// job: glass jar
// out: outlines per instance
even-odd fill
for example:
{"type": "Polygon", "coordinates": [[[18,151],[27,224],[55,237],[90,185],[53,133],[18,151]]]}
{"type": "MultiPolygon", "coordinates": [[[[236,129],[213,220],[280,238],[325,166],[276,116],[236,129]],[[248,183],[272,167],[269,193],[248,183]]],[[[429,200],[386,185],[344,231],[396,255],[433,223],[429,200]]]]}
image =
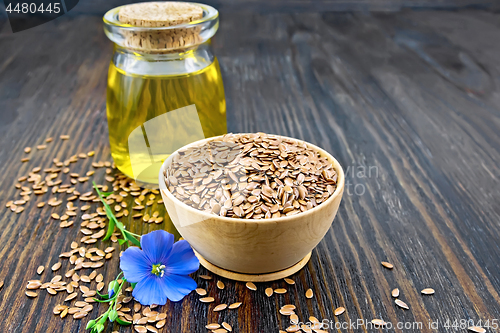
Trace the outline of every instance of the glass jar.
{"type": "Polygon", "coordinates": [[[161,164],[172,152],[185,145],[204,138],[221,135],[227,133],[226,118],[226,107],[223,84],[217,59],[213,53],[210,39],[218,29],[218,11],[211,7],[201,4],[195,4],[203,8],[203,17],[199,20],[180,25],[161,27],[147,27],[122,24],[117,17],[121,7],[114,8],[106,13],[103,19],[105,32],[109,39],[114,42],[114,52],[109,68],[107,94],[107,114],[111,154],[118,169],[144,186],[157,187],[158,175],[161,164]]]}

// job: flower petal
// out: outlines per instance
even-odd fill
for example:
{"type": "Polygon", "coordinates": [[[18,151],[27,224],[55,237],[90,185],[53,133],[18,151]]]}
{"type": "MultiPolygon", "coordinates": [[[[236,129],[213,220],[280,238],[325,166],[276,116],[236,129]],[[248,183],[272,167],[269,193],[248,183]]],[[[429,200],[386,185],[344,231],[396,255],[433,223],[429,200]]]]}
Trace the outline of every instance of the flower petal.
{"type": "Polygon", "coordinates": [[[167,300],[167,296],[163,289],[163,283],[164,278],[161,278],[153,274],[149,274],[146,278],[142,279],[135,287],[132,293],[133,297],[139,301],[143,305],[148,305],[155,304],[162,305],[166,304],[167,300]]]}
{"type": "Polygon", "coordinates": [[[171,274],[173,275],[165,275],[161,280],[161,284],[163,292],[171,301],[176,302],[181,300],[189,293],[197,288],[197,284],[193,279],[186,275],[185,276],[177,275],[171,274]]]}
{"type": "Polygon", "coordinates": [[[152,269],[152,265],[147,258],[144,253],[137,247],[130,247],[125,250],[120,258],[120,268],[123,272],[125,277],[129,282],[134,283],[138,282],[146,277],[150,273],[152,269]]]}
{"type": "Polygon", "coordinates": [[[141,247],[145,254],[150,260],[153,264],[157,264],[161,262],[168,257],[171,251],[174,240],[174,236],[171,234],[163,230],[157,230],[149,233],[145,235],[141,236],[141,247]]]}
{"type": "Polygon", "coordinates": [[[199,261],[194,252],[187,241],[182,240],[175,243],[172,248],[170,255],[166,260],[162,262],[166,267],[165,272],[166,274],[187,275],[193,273],[199,269],[199,261]]]}

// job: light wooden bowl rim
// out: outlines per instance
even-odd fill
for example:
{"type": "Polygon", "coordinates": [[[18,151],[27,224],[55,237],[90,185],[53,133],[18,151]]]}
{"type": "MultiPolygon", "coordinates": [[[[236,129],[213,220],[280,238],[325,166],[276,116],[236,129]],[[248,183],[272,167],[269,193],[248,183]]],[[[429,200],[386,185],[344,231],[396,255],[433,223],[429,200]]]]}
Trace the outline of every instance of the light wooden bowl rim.
{"type": "MultiPolygon", "coordinates": [[[[197,214],[210,218],[230,222],[257,223],[261,224],[266,223],[284,223],[298,218],[299,217],[304,217],[310,214],[314,214],[321,206],[331,204],[337,196],[341,195],[344,187],[344,173],[342,168],[338,161],[329,153],[323,149],[306,141],[275,134],[269,134],[287,139],[305,143],[311,148],[319,152],[322,157],[327,157],[332,163],[338,175],[337,183],[337,187],[333,194],[325,201],[311,209],[294,215],[276,218],[262,219],[243,219],[219,216],[220,215],[210,214],[194,208],[177,199],[167,188],[164,178],[164,171],[171,162],[174,156],[181,150],[194,146],[198,146],[202,144],[222,138],[224,135],[212,137],[196,141],[182,147],[173,152],[164,162],[161,167],[159,173],[159,188],[167,197],[176,203],[182,205],[186,209],[197,214]]],[[[233,133],[237,135],[254,134],[256,133],[233,133]]]]}

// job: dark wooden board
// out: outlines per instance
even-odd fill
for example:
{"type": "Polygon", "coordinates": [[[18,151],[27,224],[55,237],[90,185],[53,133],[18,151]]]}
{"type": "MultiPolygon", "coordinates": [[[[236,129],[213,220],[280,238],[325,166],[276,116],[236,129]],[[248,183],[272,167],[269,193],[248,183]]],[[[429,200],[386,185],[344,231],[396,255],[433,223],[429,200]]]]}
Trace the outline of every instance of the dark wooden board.
{"type": "MultiPolygon", "coordinates": [[[[229,0],[208,0],[203,2],[225,12],[236,12],[247,11],[264,13],[275,12],[279,13],[288,12],[305,12],[332,11],[398,11],[404,8],[425,9],[454,9],[471,7],[478,8],[487,8],[491,10],[498,10],[500,6],[498,2],[490,0],[276,0],[272,1],[250,0],[239,1],[229,0]]],[[[148,1],[146,0],[135,1],[131,0],[111,0],[107,1],[91,0],[82,1],[71,11],[71,15],[86,14],[102,14],[106,11],[112,8],[129,3],[148,1]]]]}
{"type": "MultiPolygon", "coordinates": [[[[222,319],[233,325],[235,332],[273,332],[287,327],[288,319],[277,313],[279,306],[289,302],[298,306],[297,312],[303,320],[310,316],[341,322],[381,318],[394,323],[423,322],[423,328],[387,330],[401,332],[466,332],[442,325],[448,320],[500,320],[500,255],[499,236],[500,90],[500,14],[485,10],[433,11],[408,11],[380,14],[324,12],[258,14],[230,10],[221,14],[221,26],[213,44],[224,76],[230,132],[262,131],[300,138],[323,147],[337,157],[347,172],[348,185],[339,212],[328,234],[315,250],[308,266],[293,277],[297,283],[284,295],[266,298],[263,288],[283,286],[283,282],[259,284],[259,292],[250,292],[243,284],[224,280],[227,289],[217,292],[214,283],[195,278],[220,302],[243,301],[240,309],[217,314],[191,294],[183,302],[166,304],[167,332],[205,332],[205,324],[222,319]],[[389,292],[398,286],[402,299],[412,308],[406,312],[395,306],[389,292]],[[437,290],[434,296],[422,296],[419,291],[429,286],[437,290]],[[336,319],[332,310],[343,305],[347,312],[336,319]],[[316,297],[306,300],[303,292],[311,286],[316,297]],[[396,266],[389,271],[379,264],[384,259],[396,266]],[[439,321],[439,330],[429,329],[428,321],[439,321]]],[[[62,320],[52,314],[52,308],[63,301],[62,295],[52,297],[43,292],[34,301],[24,296],[26,280],[36,278],[36,266],[56,263],[58,255],[77,237],[79,226],[61,230],[49,215],[62,209],[54,208],[37,209],[32,201],[22,214],[13,214],[4,206],[16,193],[15,180],[35,166],[48,166],[54,157],[65,158],[77,152],[97,151],[94,160],[109,160],[105,100],[106,75],[112,49],[103,32],[99,15],[72,15],[14,35],[6,23],[0,32],[0,248],[0,281],[6,281],[0,292],[1,332],[83,332],[87,321],[62,320]],[[22,164],[23,148],[43,143],[45,138],[70,133],[70,141],[55,140],[44,152],[31,152],[32,161],[22,164]]],[[[102,270],[108,282],[118,271],[117,256],[102,270]]],[[[159,227],[134,221],[129,227],[142,234],[159,227]]],[[[75,171],[90,169],[90,158],[75,165],[75,171]]],[[[376,329],[346,328],[342,332],[370,332],[376,329]]],[[[98,307],[90,315],[95,318],[105,307],[98,307]]],[[[95,177],[103,183],[102,170],[95,177]]],[[[131,332],[131,328],[121,328],[119,332],[131,332]]]]}

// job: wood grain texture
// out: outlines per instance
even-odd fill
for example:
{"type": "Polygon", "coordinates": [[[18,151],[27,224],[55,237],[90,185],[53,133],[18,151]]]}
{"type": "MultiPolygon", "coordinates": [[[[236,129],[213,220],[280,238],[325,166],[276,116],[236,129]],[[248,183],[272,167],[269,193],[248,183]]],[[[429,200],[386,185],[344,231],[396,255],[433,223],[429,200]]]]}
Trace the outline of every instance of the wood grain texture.
{"type": "MultiPolygon", "coordinates": [[[[423,328],[386,330],[400,332],[466,332],[442,325],[447,321],[500,319],[499,219],[500,131],[500,14],[484,10],[408,11],[384,14],[319,12],[271,14],[244,12],[221,13],[221,27],[213,42],[225,82],[229,129],[233,132],[268,132],[299,138],[323,147],[339,160],[346,172],[346,191],[333,227],[315,250],[307,267],[292,277],[296,282],[285,295],[264,296],[265,287],[284,287],[284,281],[258,284],[258,292],[249,291],[243,284],[222,279],[227,288],[218,292],[214,281],[196,279],[219,303],[244,302],[237,311],[211,312],[214,305],[201,304],[193,294],[179,303],[168,303],[163,309],[167,314],[166,332],[206,332],[204,325],[215,321],[231,323],[235,332],[275,332],[288,326],[288,319],[278,313],[279,306],[290,302],[298,306],[296,312],[302,320],[312,315],[339,323],[379,318],[392,322],[423,322],[423,328]],[[395,306],[389,292],[398,286],[401,299],[411,307],[407,312],[395,306]],[[420,291],[428,286],[437,290],[434,296],[421,296],[420,291]],[[396,265],[392,271],[379,265],[384,259],[396,265]],[[336,318],[332,312],[341,305],[347,312],[336,318]],[[313,288],[315,298],[305,299],[305,289],[313,288]],[[439,330],[429,329],[429,321],[439,321],[439,330]],[[358,173],[364,166],[366,175],[358,173]]],[[[101,17],[72,15],[15,35],[5,23],[0,32],[0,222],[0,281],[6,281],[0,292],[1,332],[83,332],[89,317],[80,321],[62,320],[51,313],[54,306],[62,302],[62,295],[53,297],[43,293],[34,300],[24,296],[26,281],[35,277],[38,264],[51,265],[77,236],[78,226],[62,230],[50,218],[50,212],[61,212],[56,208],[37,209],[32,201],[24,213],[14,214],[3,207],[16,193],[14,181],[37,165],[48,166],[54,157],[65,158],[77,152],[97,151],[94,160],[109,160],[105,103],[106,74],[111,54],[111,45],[103,34],[101,17]],[[70,141],[55,140],[44,152],[31,152],[31,162],[20,164],[24,147],[43,143],[46,137],[70,133],[70,141]]],[[[118,272],[118,257],[102,269],[106,283],[118,272]]],[[[129,223],[131,230],[141,234],[158,227],[137,222],[129,223]]],[[[75,172],[90,169],[90,159],[77,163],[75,172]]],[[[376,329],[348,327],[341,332],[372,332],[376,329]]],[[[107,331],[131,332],[131,328],[108,327],[107,331]]],[[[90,317],[96,317],[105,307],[95,307],[90,317]]],[[[102,170],[94,177],[103,182],[102,170]]]]}

